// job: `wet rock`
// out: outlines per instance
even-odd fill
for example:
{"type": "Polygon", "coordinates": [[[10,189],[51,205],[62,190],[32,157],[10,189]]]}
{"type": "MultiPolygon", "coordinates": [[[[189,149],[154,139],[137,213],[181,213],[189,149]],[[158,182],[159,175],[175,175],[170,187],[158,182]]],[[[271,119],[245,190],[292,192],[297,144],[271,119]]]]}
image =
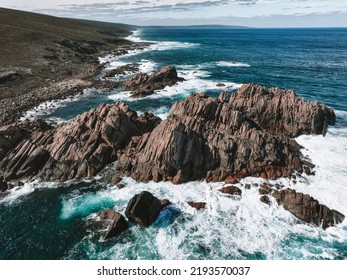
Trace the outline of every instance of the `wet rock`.
{"type": "Polygon", "coordinates": [[[242,190],[239,188],[235,186],[226,186],[218,190],[221,192],[225,194],[241,196],[242,194],[242,190]]]}
{"type": "Polygon", "coordinates": [[[161,209],[163,209],[168,206],[172,204],[168,199],[161,199],[160,201],[161,205],[161,209]]]}
{"type": "Polygon", "coordinates": [[[262,128],[272,132],[278,135],[285,135],[291,137],[296,137],[303,134],[320,134],[325,135],[328,125],[334,125],[336,120],[334,111],[323,104],[316,102],[307,102],[297,96],[293,90],[284,90],[277,88],[268,88],[254,84],[244,84],[237,92],[233,93],[230,99],[230,103],[234,109],[239,110],[247,117],[253,120],[262,128]]]}
{"type": "Polygon", "coordinates": [[[204,202],[198,202],[188,201],[187,204],[191,206],[193,208],[198,209],[196,210],[204,209],[206,205],[206,203],[204,202]]]}
{"type": "Polygon", "coordinates": [[[222,83],[218,83],[217,85],[216,83],[216,87],[225,87],[226,85],[222,83]]]}
{"type": "Polygon", "coordinates": [[[117,184],[116,185],[118,189],[122,189],[126,186],[123,184],[119,183],[117,184]]]}
{"type": "Polygon", "coordinates": [[[162,205],[159,199],[151,194],[150,192],[146,191],[142,191],[142,192],[134,196],[129,202],[126,209],[125,214],[129,220],[133,222],[142,226],[147,227],[153,223],[158,216],[162,208],[162,205]]]}
{"type": "Polygon", "coordinates": [[[260,195],[265,195],[270,193],[270,190],[262,188],[259,188],[258,191],[260,195]]]}
{"type": "Polygon", "coordinates": [[[102,227],[106,226],[107,230],[104,236],[105,241],[106,240],[112,238],[125,231],[128,229],[128,223],[124,217],[118,212],[109,209],[105,209],[100,212],[95,222],[95,224],[101,224],[102,227]]]}
{"type": "Polygon", "coordinates": [[[283,205],[284,209],[288,210],[290,212],[295,216],[304,222],[312,224],[318,226],[322,226],[323,229],[333,226],[340,223],[344,220],[345,216],[341,213],[335,210],[332,210],[326,206],[320,203],[315,199],[309,195],[297,192],[294,190],[288,188],[281,191],[275,191],[271,194],[276,200],[279,205],[283,205]]]}
{"type": "Polygon", "coordinates": [[[260,201],[266,204],[270,205],[271,203],[269,197],[267,195],[263,195],[260,197],[260,201]]]}
{"type": "Polygon", "coordinates": [[[178,77],[177,72],[175,68],[171,66],[167,66],[151,75],[143,73],[138,74],[132,77],[123,83],[123,87],[127,90],[131,91],[132,97],[138,97],[147,96],[153,94],[155,90],[159,90],[164,88],[167,86],[172,86],[178,82],[185,80],[178,77]]]}
{"type": "Polygon", "coordinates": [[[112,184],[115,185],[116,185],[122,181],[122,177],[118,176],[114,177],[112,180],[112,184]]]}
{"type": "Polygon", "coordinates": [[[8,187],[9,189],[8,183],[1,178],[0,179],[0,192],[4,192],[8,190],[8,187]]]}
{"type": "Polygon", "coordinates": [[[147,133],[131,142],[119,158],[117,167],[118,171],[139,181],[153,181],[170,180],[177,184],[193,180],[221,181],[249,176],[261,176],[267,178],[276,178],[290,174],[294,171],[301,172],[300,153],[300,146],[293,140],[286,137],[279,137],[258,127],[255,123],[244,116],[240,111],[234,110],[230,104],[200,93],[191,95],[173,105],[167,118],[156,127],[151,133],[147,133]]]}
{"type": "Polygon", "coordinates": [[[251,185],[249,184],[245,184],[244,188],[245,186],[245,189],[251,189],[251,185]]]}
{"type": "Polygon", "coordinates": [[[65,180],[77,178],[84,178],[94,176],[108,164],[117,160],[117,153],[127,145],[132,137],[141,135],[150,131],[159,123],[160,119],[151,114],[145,113],[139,116],[121,101],[111,105],[103,104],[75,118],[69,122],[53,127],[42,121],[16,123],[0,128],[0,155],[2,159],[0,163],[0,174],[11,180],[32,176],[44,180],[65,180]]]}

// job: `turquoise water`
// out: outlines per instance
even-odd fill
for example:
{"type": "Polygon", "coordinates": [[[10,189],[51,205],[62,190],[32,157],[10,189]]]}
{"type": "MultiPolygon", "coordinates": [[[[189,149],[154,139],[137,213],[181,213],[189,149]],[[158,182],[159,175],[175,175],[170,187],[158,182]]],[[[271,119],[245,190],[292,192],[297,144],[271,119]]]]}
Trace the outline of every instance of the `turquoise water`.
{"type": "MultiPolygon", "coordinates": [[[[260,202],[257,188],[243,189],[241,200],[233,200],[216,191],[223,183],[208,184],[204,182],[192,182],[177,186],[167,183],[137,183],[128,178],[123,179],[124,189],[119,190],[101,175],[91,180],[85,181],[29,183],[0,197],[0,259],[347,259],[347,223],[325,230],[298,223],[291,214],[274,204],[270,207],[260,202]],[[132,225],[128,231],[109,242],[102,242],[101,233],[89,226],[97,212],[105,208],[113,208],[124,213],[127,202],[132,196],[143,190],[149,190],[158,197],[170,199],[174,204],[162,212],[154,225],[146,229],[132,225]],[[190,200],[207,202],[207,209],[197,212],[185,203],[190,200]]],[[[347,29],[279,29],[199,30],[183,29],[144,29],[135,33],[132,39],[150,40],[156,43],[146,48],[121,57],[105,57],[100,60],[108,63],[108,69],[129,63],[139,62],[142,71],[150,73],[166,65],[174,65],[185,82],[157,92],[152,96],[136,100],[130,98],[129,93],[119,89],[109,93],[104,93],[91,89],[83,96],[70,100],[48,104],[28,113],[29,117],[42,117],[49,121],[65,121],[101,103],[111,103],[121,99],[138,112],[150,111],[165,118],[172,104],[193,92],[203,91],[216,97],[222,89],[235,90],[242,84],[250,82],[293,89],[306,100],[317,100],[325,103],[335,109],[337,116],[337,124],[329,129],[327,136],[301,136],[297,140],[304,148],[303,153],[312,159],[316,166],[316,175],[302,178],[297,184],[287,179],[278,179],[278,183],[312,195],[321,202],[347,215],[347,110],[347,29]],[[217,87],[218,82],[225,84],[224,88],[217,87]]],[[[261,178],[245,178],[243,183],[262,182],[261,178]]],[[[126,77],[114,77],[121,80],[126,77]]]]}

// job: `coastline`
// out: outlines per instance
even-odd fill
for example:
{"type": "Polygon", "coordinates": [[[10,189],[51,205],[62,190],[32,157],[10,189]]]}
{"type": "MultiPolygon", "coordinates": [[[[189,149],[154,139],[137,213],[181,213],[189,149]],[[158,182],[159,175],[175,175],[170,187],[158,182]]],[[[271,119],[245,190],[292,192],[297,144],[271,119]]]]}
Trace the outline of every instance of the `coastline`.
{"type": "Polygon", "coordinates": [[[0,58],[0,72],[1,76],[0,85],[0,126],[12,123],[20,118],[24,112],[46,101],[58,100],[82,94],[84,90],[93,87],[108,88],[107,83],[96,83],[96,79],[104,67],[98,58],[108,54],[121,55],[135,49],[143,47],[148,44],[141,42],[134,42],[126,39],[132,34],[134,27],[98,22],[88,22],[57,18],[49,16],[0,8],[3,35],[0,41],[0,50],[2,54],[0,58]],[[13,36],[22,36],[25,42],[19,46],[13,36]],[[32,29],[27,31],[23,27],[32,23],[32,29]],[[16,46],[16,52],[11,51],[16,46]],[[45,30],[43,25],[48,25],[45,30]],[[35,38],[30,36],[35,33],[35,38]],[[75,32],[69,31],[74,28],[75,32]],[[54,29],[58,30],[55,35],[54,29]]]}
{"type": "MultiPolygon", "coordinates": [[[[67,192],[65,183],[61,183],[59,189],[46,191],[56,193],[59,197],[61,210],[58,220],[73,222],[79,221],[80,230],[86,230],[81,221],[90,221],[99,209],[97,203],[122,211],[126,205],[124,201],[129,199],[140,190],[147,189],[159,197],[169,198],[181,211],[176,221],[171,216],[171,208],[165,210],[160,222],[146,230],[134,227],[125,235],[147,240],[140,242],[140,246],[147,246],[146,242],[154,246],[158,246],[158,253],[152,258],[181,258],[190,252],[182,250],[178,252],[174,245],[179,243],[183,244],[185,238],[187,243],[195,244],[194,237],[202,243],[202,252],[206,246],[206,256],[225,258],[230,257],[230,240],[236,239],[235,250],[232,256],[239,258],[249,258],[263,257],[270,258],[274,256],[288,258],[288,255],[277,255],[268,248],[267,242],[271,240],[278,247],[270,246],[270,248],[280,248],[290,235],[299,235],[305,232],[309,241],[310,233],[317,233],[319,239],[331,238],[333,234],[344,236],[345,220],[342,224],[324,231],[320,228],[314,228],[309,225],[297,224],[297,220],[288,211],[274,203],[274,199],[270,197],[271,205],[259,202],[259,193],[263,184],[270,182],[270,186],[278,184],[312,195],[316,191],[313,185],[317,183],[319,177],[303,175],[302,179],[299,175],[296,179],[282,177],[274,181],[262,178],[247,177],[235,184],[242,190],[242,198],[234,199],[220,193],[217,188],[223,187],[224,182],[214,183],[203,181],[191,181],[179,185],[175,185],[168,182],[155,183],[151,181],[147,183],[140,183],[124,176],[121,182],[125,187],[121,190],[108,181],[95,183],[95,176],[90,179],[89,191],[82,188],[87,179],[82,179],[75,182],[66,182],[71,192],[67,192]],[[209,236],[217,245],[221,240],[212,236],[221,236],[225,247],[219,248],[222,252],[209,255],[208,251],[211,240],[199,239],[201,234],[209,236]],[[186,205],[186,200],[199,202],[206,201],[206,210],[196,210],[186,205]],[[263,240],[259,240],[252,250],[242,242],[246,241],[247,245],[253,242],[254,234],[261,234],[263,240]],[[221,216],[226,216],[235,229],[227,231],[224,222],[219,220],[221,216]],[[163,226],[159,223],[164,220],[166,214],[173,220],[174,226],[163,226]],[[277,226],[278,233],[274,234],[272,230],[263,230],[268,226],[277,226]],[[184,235],[183,242],[175,231],[175,226],[180,229],[180,235],[184,235]],[[306,185],[310,181],[315,183],[311,185],[306,185]],[[76,187],[70,187],[70,183],[76,185],[76,187]],[[244,232],[246,237],[240,238],[244,232]],[[255,214],[256,221],[252,220],[255,214]],[[189,219],[189,224],[184,220],[189,219]],[[171,256],[170,252],[175,252],[171,256]],[[250,184],[251,188],[246,187],[250,184]]],[[[70,91],[81,89],[91,88],[96,72],[91,77],[73,78],[52,84],[47,90],[48,95],[51,88],[55,93],[60,92],[65,93],[70,96],[70,91]]],[[[97,248],[100,244],[97,233],[87,233],[82,240],[84,233],[80,236],[82,241],[76,241],[76,248],[80,248],[89,244],[97,248]]],[[[345,208],[339,209],[342,203],[331,204],[333,196],[315,197],[327,205],[343,212],[345,208]]],[[[113,257],[112,249],[120,246],[120,251],[124,250],[123,235],[115,239],[114,246],[109,245],[109,257],[113,257]]],[[[311,143],[310,139],[320,140],[321,136],[302,136],[303,144],[311,143]]],[[[33,196],[40,195],[40,183],[36,182],[37,186],[32,187],[33,196]]],[[[78,258],[79,254],[74,255],[73,250],[64,258],[78,258]]],[[[26,203],[26,199],[18,199],[11,207],[16,204],[26,203]]],[[[93,258],[101,258],[102,254],[94,253],[93,258]]],[[[331,141],[331,133],[328,132],[327,143],[331,141]]],[[[24,188],[31,188],[31,183],[25,183],[24,188]]],[[[317,166],[318,174],[322,171],[322,167],[317,166]]],[[[139,251],[133,254],[143,257],[139,251]]],[[[49,190],[49,182],[44,182],[49,190]]],[[[321,177],[324,183],[324,173],[321,177]]],[[[326,192],[332,192],[327,188],[326,192]]],[[[335,195],[339,195],[337,189],[335,195]]],[[[320,149],[315,147],[315,151],[320,149]]]]}

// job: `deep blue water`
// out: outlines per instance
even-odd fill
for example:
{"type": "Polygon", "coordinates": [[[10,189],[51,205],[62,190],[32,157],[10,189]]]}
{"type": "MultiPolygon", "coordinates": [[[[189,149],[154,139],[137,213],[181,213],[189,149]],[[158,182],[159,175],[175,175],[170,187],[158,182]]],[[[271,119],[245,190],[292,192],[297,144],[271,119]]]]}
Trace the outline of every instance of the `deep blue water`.
{"type": "MultiPolygon", "coordinates": [[[[102,178],[85,182],[55,183],[31,183],[0,197],[0,259],[347,259],[347,222],[326,231],[294,222],[292,216],[279,207],[265,207],[260,201],[256,190],[244,190],[241,201],[234,201],[220,195],[216,190],[220,184],[212,185],[200,182],[177,186],[166,183],[138,184],[127,178],[123,179],[126,187],[120,191],[102,178]],[[110,242],[102,242],[100,233],[92,231],[87,224],[96,212],[107,207],[113,207],[122,212],[131,196],[146,188],[159,197],[168,198],[174,202],[174,207],[161,214],[155,225],[147,229],[132,226],[130,230],[110,242]],[[185,204],[187,200],[208,201],[210,208],[198,213],[185,204]]],[[[191,29],[147,28],[134,35],[143,39],[157,42],[144,50],[120,57],[109,57],[102,59],[109,63],[108,68],[135,62],[140,63],[144,72],[152,72],[166,65],[174,65],[186,81],[174,87],[157,92],[151,97],[137,100],[131,99],[128,93],[118,90],[108,93],[103,93],[93,90],[75,100],[64,102],[54,108],[40,110],[28,116],[39,116],[49,120],[67,120],[104,102],[112,103],[116,100],[123,100],[133,109],[142,112],[149,110],[164,117],[173,103],[195,91],[203,91],[216,97],[223,88],[216,87],[216,83],[222,83],[232,91],[244,83],[258,83],[263,85],[294,89],[303,99],[323,102],[336,110],[338,121],[325,138],[312,136],[303,137],[297,140],[307,149],[303,152],[311,158],[317,166],[316,175],[296,184],[288,179],[280,179],[281,183],[312,195],[328,206],[336,209],[347,215],[347,103],[347,29],[235,29],[207,30],[191,29]]],[[[247,182],[258,181],[249,177],[247,182]]]]}

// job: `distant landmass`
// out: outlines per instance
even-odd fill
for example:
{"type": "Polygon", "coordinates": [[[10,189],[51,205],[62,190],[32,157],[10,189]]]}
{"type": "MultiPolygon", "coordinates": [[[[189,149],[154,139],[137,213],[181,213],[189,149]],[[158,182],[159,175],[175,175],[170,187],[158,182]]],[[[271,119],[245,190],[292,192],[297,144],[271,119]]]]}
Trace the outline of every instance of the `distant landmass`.
{"type": "Polygon", "coordinates": [[[176,29],[245,29],[250,27],[241,26],[223,25],[215,25],[211,24],[213,25],[197,25],[179,26],[142,26],[145,28],[159,28],[171,29],[169,28],[176,29]]]}

